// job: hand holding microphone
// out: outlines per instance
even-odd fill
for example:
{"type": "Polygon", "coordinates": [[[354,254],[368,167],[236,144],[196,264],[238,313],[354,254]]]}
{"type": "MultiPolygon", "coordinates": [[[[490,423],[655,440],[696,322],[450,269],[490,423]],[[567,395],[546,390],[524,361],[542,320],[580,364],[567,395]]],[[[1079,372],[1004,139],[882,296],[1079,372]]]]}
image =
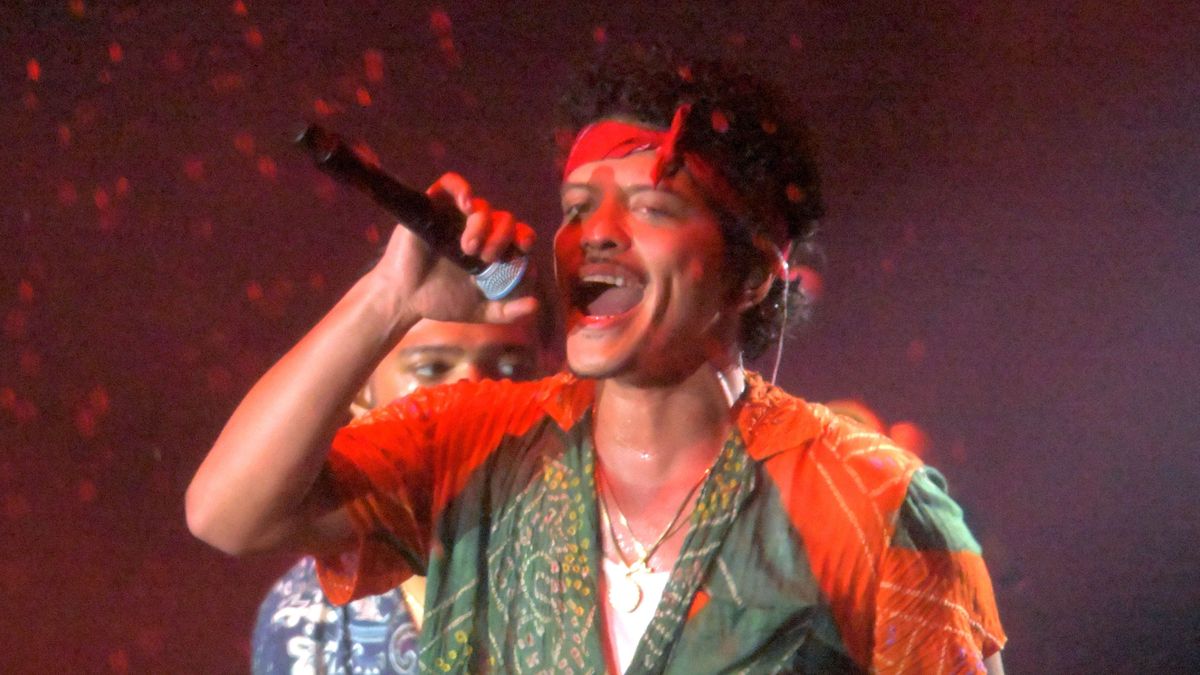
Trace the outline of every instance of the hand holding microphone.
{"type": "Polygon", "coordinates": [[[487,204],[478,199],[471,203],[455,203],[468,198],[469,188],[461,178],[451,174],[443,177],[431,192],[435,197],[444,195],[447,199],[433,199],[430,195],[404,185],[381,169],[365,162],[336,135],[315,124],[306,128],[296,141],[310,151],[318,167],[339,180],[364,191],[399,220],[400,224],[421,239],[435,252],[472,274],[476,285],[488,300],[501,300],[517,288],[527,269],[528,259],[512,246],[506,246],[504,251],[495,251],[493,242],[511,239],[527,250],[533,235],[528,227],[515,222],[510,214],[498,212],[493,233],[483,232],[481,224],[471,223],[463,213],[472,210],[488,212],[487,204]],[[490,258],[500,257],[490,264],[477,255],[485,250],[490,258]]]}

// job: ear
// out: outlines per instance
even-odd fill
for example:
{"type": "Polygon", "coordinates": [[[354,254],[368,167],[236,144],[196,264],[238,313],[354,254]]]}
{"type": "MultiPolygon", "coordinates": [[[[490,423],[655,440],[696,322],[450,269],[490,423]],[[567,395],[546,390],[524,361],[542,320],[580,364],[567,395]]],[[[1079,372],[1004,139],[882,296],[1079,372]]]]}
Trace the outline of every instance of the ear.
{"type": "Polygon", "coordinates": [[[738,306],[739,313],[744,311],[762,302],[766,298],[776,278],[787,278],[787,263],[785,257],[777,246],[763,235],[757,233],[753,238],[753,243],[760,255],[760,262],[750,272],[743,284],[742,294],[738,306]]]}

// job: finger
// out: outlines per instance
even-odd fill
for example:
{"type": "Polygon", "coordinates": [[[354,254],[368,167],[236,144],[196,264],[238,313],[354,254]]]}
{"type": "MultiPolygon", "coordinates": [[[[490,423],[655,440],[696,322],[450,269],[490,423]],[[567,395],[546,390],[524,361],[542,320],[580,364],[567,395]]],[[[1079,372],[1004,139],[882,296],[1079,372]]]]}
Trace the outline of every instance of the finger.
{"type": "Polygon", "coordinates": [[[528,253],[532,250],[536,237],[536,232],[527,224],[523,222],[517,222],[514,236],[514,241],[519,249],[524,253],[528,253]]]}
{"type": "Polygon", "coordinates": [[[490,232],[482,249],[480,256],[485,262],[492,262],[500,258],[511,245],[516,226],[516,218],[508,211],[493,211],[491,219],[492,224],[490,232]]]}
{"type": "Polygon", "coordinates": [[[483,321],[488,323],[501,324],[511,323],[532,315],[538,310],[538,299],[532,296],[525,296],[511,300],[487,302],[483,307],[483,321]]]}
{"type": "Polygon", "coordinates": [[[468,210],[464,211],[467,215],[463,232],[460,239],[461,248],[467,255],[478,255],[484,243],[489,235],[489,231],[492,226],[492,213],[490,205],[486,200],[476,198],[471,200],[468,210]]]}
{"type": "Polygon", "coordinates": [[[427,190],[427,194],[432,197],[443,195],[449,196],[458,208],[465,213],[469,213],[473,198],[473,194],[470,184],[461,175],[451,172],[444,174],[427,190]]]}

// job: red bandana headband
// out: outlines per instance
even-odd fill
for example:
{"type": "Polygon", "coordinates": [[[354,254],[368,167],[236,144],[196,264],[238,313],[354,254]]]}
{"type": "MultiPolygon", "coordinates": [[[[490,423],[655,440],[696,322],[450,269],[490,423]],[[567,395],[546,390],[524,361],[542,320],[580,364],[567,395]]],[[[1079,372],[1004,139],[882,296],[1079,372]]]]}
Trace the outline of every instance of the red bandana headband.
{"type": "MultiPolygon", "coordinates": [[[[564,181],[578,167],[588,163],[602,160],[623,158],[638,152],[653,150],[657,153],[651,179],[656,186],[664,177],[664,170],[681,159],[682,166],[715,203],[732,213],[745,213],[749,210],[745,201],[713,163],[694,152],[684,151],[681,157],[676,146],[692,108],[691,104],[682,104],[676,109],[670,128],[662,131],[631,123],[613,120],[602,120],[589,125],[579,132],[568,155],[563,172],[564,181]]],[[[779,222],[773,237],[782,242],[787,239],[786,226],[779,222]]]]}

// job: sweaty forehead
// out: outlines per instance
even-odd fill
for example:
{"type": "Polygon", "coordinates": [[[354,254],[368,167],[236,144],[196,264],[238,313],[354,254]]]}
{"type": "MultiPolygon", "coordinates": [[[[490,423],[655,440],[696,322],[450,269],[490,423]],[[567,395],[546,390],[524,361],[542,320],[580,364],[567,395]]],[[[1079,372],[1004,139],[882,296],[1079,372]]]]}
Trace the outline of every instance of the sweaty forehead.
{"type": "Polygon", "coordinates": [[[535,329],[532,321],[522,321],[512,324],[488,324],[445,322],[423,319],[413,326],[397,346],[396,351],[419,348],[446,347],[472,349],[494,344],[517,345],[536,345],[535,329]]]}

